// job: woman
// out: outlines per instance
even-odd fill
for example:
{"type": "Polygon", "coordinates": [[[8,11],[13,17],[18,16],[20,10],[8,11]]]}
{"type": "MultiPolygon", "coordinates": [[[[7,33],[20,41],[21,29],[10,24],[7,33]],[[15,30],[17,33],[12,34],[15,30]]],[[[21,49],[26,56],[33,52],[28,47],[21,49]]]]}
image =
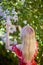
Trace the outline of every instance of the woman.
{"type": "MultiPolygon", "coordinates": [[[[9,46],[9,44],[7,45],[6,43],[6,49],[12,50],[12,51],[16,53],[16,54],[19,59],[19,65],[37,65],[37,64],[34,59],[35,59],[36,55],[37,57],[38,49],[37,50],[38,46],[37,42],[35,38],[35,33],[34,29],[30,26],[26,25],[28,26],[23,27],[23,29],[21,31],[21,40],[22,44],[17,45],[9,46]]],[[[8,40],[8,37],[7,38],[8,40]]],[[[9,42],[8,41],[8,43],[9,43],[9,42]]]]}

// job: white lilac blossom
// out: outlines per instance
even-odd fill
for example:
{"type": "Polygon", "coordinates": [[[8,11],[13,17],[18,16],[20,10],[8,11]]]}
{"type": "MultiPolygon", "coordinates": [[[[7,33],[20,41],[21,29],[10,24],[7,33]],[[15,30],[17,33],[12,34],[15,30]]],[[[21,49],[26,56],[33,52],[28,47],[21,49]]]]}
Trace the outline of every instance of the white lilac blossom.
{"type": "Polygon", "coordinates": [[[4,19],[10,21],[10,19],[13,19],[15,23],[18,19],[17,13],[14,8],[12,11],[12,14],[14,14],[14,16],[12,16],[11,17],[10,12],[7,8],[4,12],[1,5],[0,8],[0,17],[1,15],[3,20],[4,19]]]}
{"type": "Polygon", "coordinates": [[[24,20],[23,23],[26,24],[27,24],[27,20],[24,20]]]}
{"type": "Polygon", "coordinates": [[[11,44],[15,43],[13,41],[9,40],[9,43],[11,44]]]}
{"type": "Polygon", "coordinates": [[[16,15],[17,13],[14,8],[12,11],[12,14],[16,15]]]}
{"type": "Polygon", "coordinates": [[[6,33],[5,33],[0,37],[5,44],[6,42],[6,33]]]}
{"type": "Polygon", "coordinates": [[[19,16],[15,15],[13,17],[14,22],[18,21],[18,17],[19,16]]]}
{"type": "Polygon", "coordinates": [[[17,40],[11,41],[13,40],[9,40],[9,43],[12,44],[17,44],[17,40]]]}
{"type": "Polygon", "coordinates": [[[6,37],[1,39],[3,40],[2,41],[5,43],[6,43],[6,37]]]}
{"type": "Polygon", "coordinates": [[[9,10],[7,8],[5,11],[6,14],[9,14],[9,10]]]}
{"type": "MultiPolygon", "coordinates": [[[[2,41],[5,43],[6,43],[6,37],[1,39],[3,40],[2,41]]],[[[11,44],[15,43],[9,39],[9,43],[11,44]]]]}
{"type": "Polygon", "coordinates": [[[11,16],[8,14],[10,13],[8,9],[6,9],[3,13],[3,18],[6,19],[7,19],[7,16],[9,16],[11,20],[11,16]]]}
{"type": "Polygon", "coordinates": [[[2,6],[0,6],[0,11],[2,11],[2,6]]]}
{"type": "Polygon", "coordinates": [[[16,32],[16,26],[12,25],[11,24],[10,33],[16,32]]]}
{"type": "Polygon", "coordinates": [[[3,19],[7,19],[6,18],[9,13],[9,10],[7,8],[4,12],[1,5],[0,7],[0,15],[1,17],[2,15],[3,19]]]}
{"type": "Polygon", "coordinates": [[[6,14],[4,10],[3,15],[3,19],[6,19],[7,14],[6,14]]]}
{"type": "Polygon", "coordinates": [[[12,17],[15,23],[18,19],[17,13],[14,8],[12,11],[13,12],[11,13],[15,15],[12,17]]]}
{"type": "MultiPolygon", "coordinates": [[[[1,36],[0,37],[5,44],[6,42],[6,33],[1,36]]],[[[9,37],[9,43],[12,44],[15,42],[13,41],[11,41],[9,37]]]]}
{"type": "Polygon", "coordinates": [[[6,37],[6,33],[3,32],[1,36],[0,34],[0,37],[1,39],[6,37]]]}
{"type": "Polygon", "coordinates": [[[8,17],[9,11],[7,8],[3,13],[3,18],[6,19],[7,15],[8,17]]]}
{"type": "Polygon", "coordinates": [[[5,38],[6,37],[6,33],[3,33],[1,37],[1,38],[5,38]]]}
{"type": "Polygon", "coordinates": [[[2,6],[0,6],[0,16],[3,16],[3,13],[2,6]]]}
{"type": "MultiPolygon", "coordinates": [[[[6,20],[6,25],[12,25],[10,26],[8,27],[7,31],[11,31],[9,33],[12,32],[10,33],[16,32],[16,26],[15,26],[11,24],[11,20],[9,19],[13,18],[15,22],[19,19],[18,18],[17,14],[15,10],[11,11],[13,12],[11,13],[15,15],[13,17],[9,15],[9,11],[7,9],[4,11],[3,12],[1,5],[0,8],[0,16],[4,17],[2,18],[6,20]],[[10,29],[8,28],[10,27],[10,29]]],[[[6,38],[8,33],[6,33],[6,35],[3,34],[3,36],[1,38],[4,43],[6,43],[6,38]]],[[[13,43],[13,40],[12,42],[9,40],[10,43],[13,43]]],[[[17,44],[17,41],[16,42],[17,44]]]]}

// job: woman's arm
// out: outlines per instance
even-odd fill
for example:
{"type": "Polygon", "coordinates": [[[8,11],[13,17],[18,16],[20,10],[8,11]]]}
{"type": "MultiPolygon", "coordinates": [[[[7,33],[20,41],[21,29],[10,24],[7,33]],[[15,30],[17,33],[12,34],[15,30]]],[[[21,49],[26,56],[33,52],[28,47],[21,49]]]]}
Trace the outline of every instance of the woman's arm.
{"type": "Polygon", "coordinates": [[[10,28],[8,24],[6,24],[6,46],[5,44],[6,49],[10,46],[9,41],[9,28],[10,28]]]}
{"type": "Polygon", "coordinates": [[[12,48],[12,47],[16,45],[16,48],[20,50],[21,52],[22,50],[22,44],[15,44],[11,46],[10,45],[5,48],[12,51],[13,51],[12,48]]]}
{"type": "Polygon", "coordinates": [[[8,50],[12,51],[12,46],[8,46],[10,47],[7,47],[7,51],[8,50]]]}
{"type": "Polygon", "coordinates": [[[7,21],[6,26],[6,41],[5,48],[8,49],[9,49],[10,46],[9,35],[11,23],[7,21]]]}
{"type": "MultiPolygon", "coordinates": [[[[6,43],[5,48],[11,50],[12,50],[12,46],[10,46],[9,34],[10,30],[11,22],[8,22],[7,20],[6,27],[6,43]]],[[[21,49],[21,44],[17,44],[19,45],[16,45],[18,49],[22,50],[21,49]]]]}

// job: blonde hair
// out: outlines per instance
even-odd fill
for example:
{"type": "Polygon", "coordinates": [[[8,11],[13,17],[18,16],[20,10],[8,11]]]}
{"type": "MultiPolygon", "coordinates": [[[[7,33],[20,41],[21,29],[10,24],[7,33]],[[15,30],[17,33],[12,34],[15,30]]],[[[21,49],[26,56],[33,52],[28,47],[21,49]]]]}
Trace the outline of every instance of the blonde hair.
{"type": "Polygon", "coordinates": [[[23,27],[22,31],[21,32],[21,38],[23,46],[22,51],[24,59],[27,61],[31,60],[33,55],[34,55],[35,49],[35,45],[36,41],[35,37],[35,33],[34,29],[30,26],[26,25],[28,26],[23,27]]]}

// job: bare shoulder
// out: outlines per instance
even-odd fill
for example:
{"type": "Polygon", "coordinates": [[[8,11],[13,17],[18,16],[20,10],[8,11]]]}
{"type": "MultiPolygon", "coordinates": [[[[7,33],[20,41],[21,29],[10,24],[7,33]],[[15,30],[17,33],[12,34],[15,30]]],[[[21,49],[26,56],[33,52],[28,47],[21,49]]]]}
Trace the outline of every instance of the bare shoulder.
{"type": "MultiPolygon", "coordinates": [[[[16,47],[20,50],[22,51],[22,44],[17,44],[16,47]]],[[[10,50],[12,51],[12,46],[10,46],[5,49],[10,50]]]]}
{"type": "Polygon", "coordinates": [[[22,51],[22,44],[18,44],[18,45],[15,46],[22,51]]]}

